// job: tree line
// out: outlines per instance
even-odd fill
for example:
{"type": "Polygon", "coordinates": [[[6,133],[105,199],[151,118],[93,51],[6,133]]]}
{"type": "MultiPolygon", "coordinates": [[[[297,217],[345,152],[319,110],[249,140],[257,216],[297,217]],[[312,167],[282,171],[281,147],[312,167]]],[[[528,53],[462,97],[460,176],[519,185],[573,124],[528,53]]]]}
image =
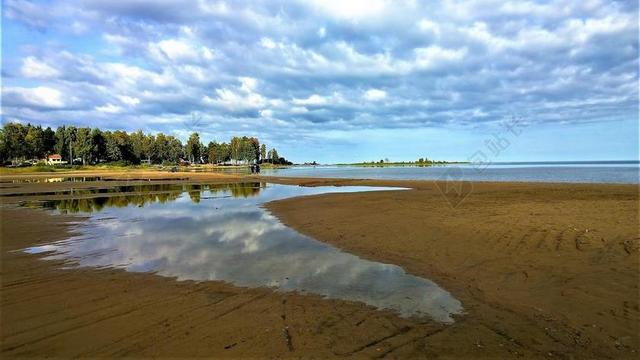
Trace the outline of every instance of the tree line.
{"type": "Polygon", "coordinates": [[[130,133],[121,130],[105,131],[97,128],[66,126],[60,126],[55,130],[37,125],[14,123],[5,123],[0,130],[0,159],[3,165],[10,161],[14,163],[29,159],[43,159],[52,154],[60,154],[65,162],[71,163],[78,162],[84,164],[110,163],[133,164],[147,163],[152,164],[175,164],[185,161],[196,164],[229,164],[252,163],[292,164],[273,149],[268,150],[265,144],[260,144],[258,138],[245,136],[232,138],[229,142],[209,142],[206,146],[202,143],[197,132],[192,133],[185,145],[177,138],[160,132],[156,134],[146,134],[140,130],[130,133]]]}

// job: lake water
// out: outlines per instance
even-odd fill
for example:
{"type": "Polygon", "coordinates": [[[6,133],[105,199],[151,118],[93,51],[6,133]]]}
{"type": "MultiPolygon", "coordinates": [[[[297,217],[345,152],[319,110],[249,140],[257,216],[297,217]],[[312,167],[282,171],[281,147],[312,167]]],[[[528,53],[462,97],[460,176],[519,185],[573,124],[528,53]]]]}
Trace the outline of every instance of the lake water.
{"type": "Polygon", "coordinates": [[[362,187],[304,187],[258,183],[214,185],[188,185],[168,191],[142,185],[117,195],[26,203],[31,206],[38,205],[59,213],[80,213],[88,215],[88,219],[74,226],[78,235],[62,241],[26,249],[30,253],[44,253],[45,259],[64,259],[72,267],[112,267],[134,272],[151,272],[180,280],[223,281],[242,287],[270,287],[278,291],[311,293],[330,298],[361,302],[380,309],[388,309],[402,316],[425,317],[446,323],[454,322],[452,315],[463,312],[461,303],[434,282],[408,274],[399,266],[365,260],[299,233],[283,224],[261,206],[266,202],[290,197],[342,192],[395,190],[392,188],[362,187]]]}
{"type": "Polygon", "coordinates": [[[467,164],[422,167],[414,166],[365,167],[357,166],[303,166],[278,169],[264,169],[261,175],[301,177],[337,178],[404,180],[450,180],[483,181],[545,182],[594,183],[622,183],[639,184],[640,165],[634,161],[628,162],[582,162],[550,163],[510,163],[494,164],[484,167],[467,164]]]}

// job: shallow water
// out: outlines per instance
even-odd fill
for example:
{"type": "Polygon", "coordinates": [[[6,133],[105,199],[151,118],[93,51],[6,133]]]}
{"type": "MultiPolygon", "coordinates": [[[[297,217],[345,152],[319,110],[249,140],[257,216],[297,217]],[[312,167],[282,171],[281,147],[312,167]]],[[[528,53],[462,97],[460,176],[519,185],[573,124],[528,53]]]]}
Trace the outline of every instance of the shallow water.
{"type": "MultiPolygon", "coordinates": [[[[260,184],[267,184],[266,183],[255,183],[255,186],[247,186],[247,183],[209,184],[174,184],[170,183],[148,184],[110,186],[86,188],[61,190],[55,191],[17,192],[13,192],[0,195],[0,197],[50,196],[81,196],[102,195],[128,193],[127,197],[130,199],[137,197],[133,193],[144,195],[146,193],[151,193],[188,192],[200,192],[204,189],[211,192],[215,192],[225,190],[229,190],[232,196],[252,196],[259,191],[260,184]]],[[[80,199],[70,199],[69,201],[82,200],[80,199]]],[[[90,202],[93,200],[85,200],[90,202]]]]}
{"type": "Polygon", "coordinates": [[[293,291],[316,294],[329,298],[361,302],[382,309],[389,309],[401,316],[427,317],[440,322],[453,322],[452,315],[462,313],[461,303],[432,281],[408,274],[399,266],[365,260],[299,233],[283,224],[261,206],[264,202],[291,197],[336,192],[377,191],[393,189],[370,187],[304,187],[258,183],[250,183],[231,187],[205,185],[198,189],[186,189],[160,194],[140,194],[70,200],[52,200],[41,204],[58,212],[77,212],[89,214],[88,220],[78,224],[74,230],[80,234],[63,241],[26,249],[30,253],[52,252],[44,258],[69,260],[69,266],[94,267],[115,267],[135,272],[153,272],[163,276],[175,277],[179,280],[215,280],[228,282],[241,287],[270,287],[279,291],[293,291]]]}
{"type": "Polygon", "coordinates": [[[336,166],[304,166],[274,169],[266,169],[262,170],[262,175],[300,177],[337,178],[403,180],[440,180],[463,181],[499,181],[522,182],[558,182],[581,183],[623,183],[636,184],[640,182],[640,165],[634,161],[627,162],[583,162],[551,163],[512,163],[492,164],[485,167],[467,164],[424,166],[392,166],[386,167],[336,166]]]}

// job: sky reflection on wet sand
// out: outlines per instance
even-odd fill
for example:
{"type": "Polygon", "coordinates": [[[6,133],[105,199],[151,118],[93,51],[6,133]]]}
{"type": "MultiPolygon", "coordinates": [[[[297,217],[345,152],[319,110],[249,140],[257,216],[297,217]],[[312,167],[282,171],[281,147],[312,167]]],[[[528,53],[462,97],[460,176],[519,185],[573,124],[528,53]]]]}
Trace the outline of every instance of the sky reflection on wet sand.
{"type": "Polygon", "coordinates": [[[452,314],[462,314],[461,303],[432,281],[408,274],[399,266],[365,260],[299,233],[281,223],[277,218],[261,207],[264,203],[283,198],[335,192],[376,191],[391,189],[370,187],[303,187],[249,182],[241,187],[208,187],[169,194],[127,195],[105,198],[47,201],[44,207],[55,208],[57,212],[78,212],[90,214],[88,220],[77,225],[78,235],[63,241],[26,249],[30,253],[50,252],[44,259],[66,259],[81,267],[116,267],[135,272],[151,272],[184,280],[205,281],[209,280],[224,281],[242,287],[271,287],[280,291],[294,291],[317,294],[330,298],[362,302],[380,309],[389,309],[402,316],[428,317],[440,322],[453,322],[452,314]]]}

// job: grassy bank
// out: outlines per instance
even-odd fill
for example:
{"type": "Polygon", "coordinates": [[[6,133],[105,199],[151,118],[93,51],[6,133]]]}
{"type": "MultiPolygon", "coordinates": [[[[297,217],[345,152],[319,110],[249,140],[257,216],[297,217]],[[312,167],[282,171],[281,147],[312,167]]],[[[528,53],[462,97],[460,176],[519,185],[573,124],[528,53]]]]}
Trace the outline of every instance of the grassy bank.
{"type": "MultiPolygon", "coordinates": [[[[227,170],[232,171],[236,170],[240,171],[244,170],[248,171],[249,165],[245,164],[231,165],[213,165],[209,164],[185,166],[161,165],[135,165],[113,164],[103,164],[99,165],[73,165],[61,166],[39,165],[27,167],[0,167],[0,175],[19,175],[57,173],[66,173],[94,171],[103,172],[101,171],[118,172],[143,171],[167,171],[175,167],[177,171],[181,172],[200,171],[223,171],[227,170]]],[[[266,163],[261,165],[262,169],[284,168],[288,166],[266,163]]]]}
{"type": "Polygon", "coordinates": [[[66,173],[78,171],[123,171],[154,170],[159,168],[146,165],[85,165],[61,166],[37,165],[36,166],[11,168],[7,167],[0,168],[0,175],[22,175],[29,174],[52,173],[66,173]]]}

